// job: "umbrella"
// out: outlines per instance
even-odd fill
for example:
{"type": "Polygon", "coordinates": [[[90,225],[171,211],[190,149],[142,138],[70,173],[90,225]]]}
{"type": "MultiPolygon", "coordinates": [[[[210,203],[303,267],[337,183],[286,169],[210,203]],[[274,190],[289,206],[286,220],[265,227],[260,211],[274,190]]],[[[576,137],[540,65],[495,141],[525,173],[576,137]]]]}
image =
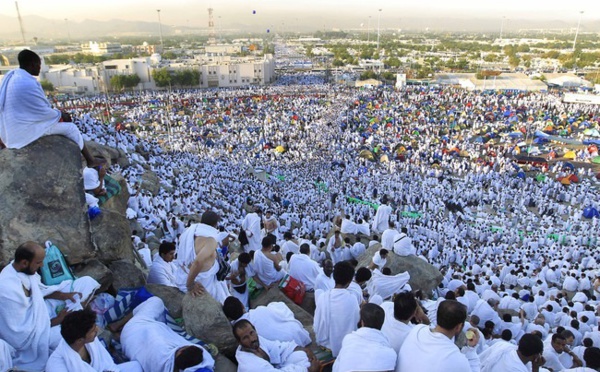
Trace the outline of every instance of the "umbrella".
{"type": "Polygon", "coordinates": [[[546,179],[546,175],[539,173],[536,177],[536,181],[540,182],[544,182],[546,179]]]}
{"type": "Polygon", "coordinates": [[[563,157],[567,159],[571,159],[571,160],[575,159],[576,155],[574,151],[569,151],[565,153],[563,157]]]}
{"type": "Polygon", "coordinates": [[[599,164],[600,164],[600,156],[594,156],[596,157],[592,158],[592,163],[599,164]]]}
{"type": "Polygon", "coordinates": [[[565,185],[569,185],[571,184],[570,180],[566,177],[564,177],[560,179],[561,184],[565,185]]]}
{"type": "Polygon", "coordinates": [[[373,161],[374,160],[374,156],[372,152],[368,150],[363,150],[359,153],[359,157],[373,161]]]}
{"type": "Polygon", "coordinates": [[[596,208],[590,206],[590,207],[585,208],[583,212],[583,216],[586,218],[591,219],[595,217],[598,218],[600,218],[600,214],[596,208]]]}
{"type": "Polygon", "coordinates": [[[575,168],[573,164],[569,162],[566,162],[563,167],[563,169],[569,169],[570,171],[574,171],[574,167],[575,168]]]}

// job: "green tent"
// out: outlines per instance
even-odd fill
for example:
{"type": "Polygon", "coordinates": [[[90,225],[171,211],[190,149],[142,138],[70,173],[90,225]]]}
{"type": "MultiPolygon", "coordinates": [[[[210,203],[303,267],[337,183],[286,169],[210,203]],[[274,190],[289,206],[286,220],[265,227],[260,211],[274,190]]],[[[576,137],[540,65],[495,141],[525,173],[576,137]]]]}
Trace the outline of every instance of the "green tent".
{"type": "Polygon", "coordinates": [[[540,173],[536,176],[536,180],[539,182],[544,182],[546,179],[547,178],[546,175],[540,173]]]}
{"type": "Polygon", "coordinates": [[[592,158],[592,163],[599,164],[600,164],[600,156],[594,156],[596,157],[592,158]]]}

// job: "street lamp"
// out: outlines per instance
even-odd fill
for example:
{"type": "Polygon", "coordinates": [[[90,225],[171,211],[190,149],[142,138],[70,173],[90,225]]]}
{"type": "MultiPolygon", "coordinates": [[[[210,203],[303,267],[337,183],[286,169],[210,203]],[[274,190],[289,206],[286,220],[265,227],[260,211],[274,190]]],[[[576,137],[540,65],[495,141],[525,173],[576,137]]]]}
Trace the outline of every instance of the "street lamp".
{"type": "Polygon", "coordinates": [[[577,26],[575,35],[573,43],[572,51],[575,52],[576,44],[577,39],[580,27],[581,19],[584,12],[585,11],[580,11],[580,13],[577,26]]]}
{"type": "Polygon", "coordinates": [[[160,9],[157,9],[158,18],[159,26],[159,33],[161,48],[161,53],[164,53],[164,48],[162,32],[162,27],[160,15],[160,9]]]}
{"type": "Polygon", "coordinates": [[[382,9],[379,9],[378,12],[378,18],[377,41],[377,52],[379,58],[381,56],[379,56],[380,38],[380,18],[382,9]]]}
{"type": "Polygon", "coordinates": [[[370,43],[370,26],[371,16],[368,16],[368,31],[367,29],[368,35],[368,43],[370,43]]]}
{"type": "Polygon", "coordinates": [[[503,15],[502,19],[500,33],[500,39],[501,41],[503,37],[503,33],[504,23],[506,19],[505,15],[504,17],[503,15]]]}

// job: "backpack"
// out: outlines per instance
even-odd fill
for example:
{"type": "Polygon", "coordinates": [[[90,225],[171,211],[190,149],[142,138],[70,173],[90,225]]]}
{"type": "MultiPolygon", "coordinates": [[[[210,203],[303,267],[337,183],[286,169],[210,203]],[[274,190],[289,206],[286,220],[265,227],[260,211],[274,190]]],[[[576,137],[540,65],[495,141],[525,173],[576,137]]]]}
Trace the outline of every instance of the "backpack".
{"type": "Polygon", "coordinates": [[[287,274],[286,274],[279,284],[279,287],[284,294],[298,305],[301,305],[304,299],[306,290],[304,283],[303,283],[287,274]]]}
{"type": "Polygon", "coordinates": [[[62,253],[59,249],[49,241],[46,241],[46,255],[43,262],[43,265],[40,269],[42,283],[48,286],[59,284],[65,280],[74,280],[75,278],[62,253]]]}

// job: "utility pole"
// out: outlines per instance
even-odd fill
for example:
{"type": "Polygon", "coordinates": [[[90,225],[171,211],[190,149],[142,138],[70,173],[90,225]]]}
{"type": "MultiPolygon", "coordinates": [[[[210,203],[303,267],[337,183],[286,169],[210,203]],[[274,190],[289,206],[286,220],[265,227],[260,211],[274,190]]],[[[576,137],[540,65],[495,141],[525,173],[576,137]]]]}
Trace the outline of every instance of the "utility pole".
{"type": "Polygon", "coordinates": [[[162,27],[160,15],[160,9],[157,9],[158,18],[159,26],[159,33],[161,49],[161,53],[164,53],[164,48],[162,32],[162,27]]]}
{"type": "Polygon", "coordinates": [[[69,27],[68,19],[66,17],[64,20],[65,22],[68,35],[68,41],[70,45],[71,43],[71,37],[69,27]]]}
{"type": "Polygon", "coordinates": [[[377,38],[377,53],[379,57],[380,47],[380,20],[382,9],[380,9],[379,8],[378,13],[377,38]]]}
{"type": "Polygon", "coordinates": [[[580,15],[578,21],[578,22],[574,39],[573,44],[572,51],[575,52],[576,47],[576,43],[580,27],[581,19],[584,12],[585,11],[580,11],[580,15]]]}
{"type": "Polygon", "coordinates": [[[24,45],[28,44],[26,42],[24,29],[23,24],[22,17],[21,17],[19,8],[18,3],[19,2],[15,1],[16,11],[17,11],[18,19],[20,27],[21,36],[22,36],[23,43],[24,45]]]}

